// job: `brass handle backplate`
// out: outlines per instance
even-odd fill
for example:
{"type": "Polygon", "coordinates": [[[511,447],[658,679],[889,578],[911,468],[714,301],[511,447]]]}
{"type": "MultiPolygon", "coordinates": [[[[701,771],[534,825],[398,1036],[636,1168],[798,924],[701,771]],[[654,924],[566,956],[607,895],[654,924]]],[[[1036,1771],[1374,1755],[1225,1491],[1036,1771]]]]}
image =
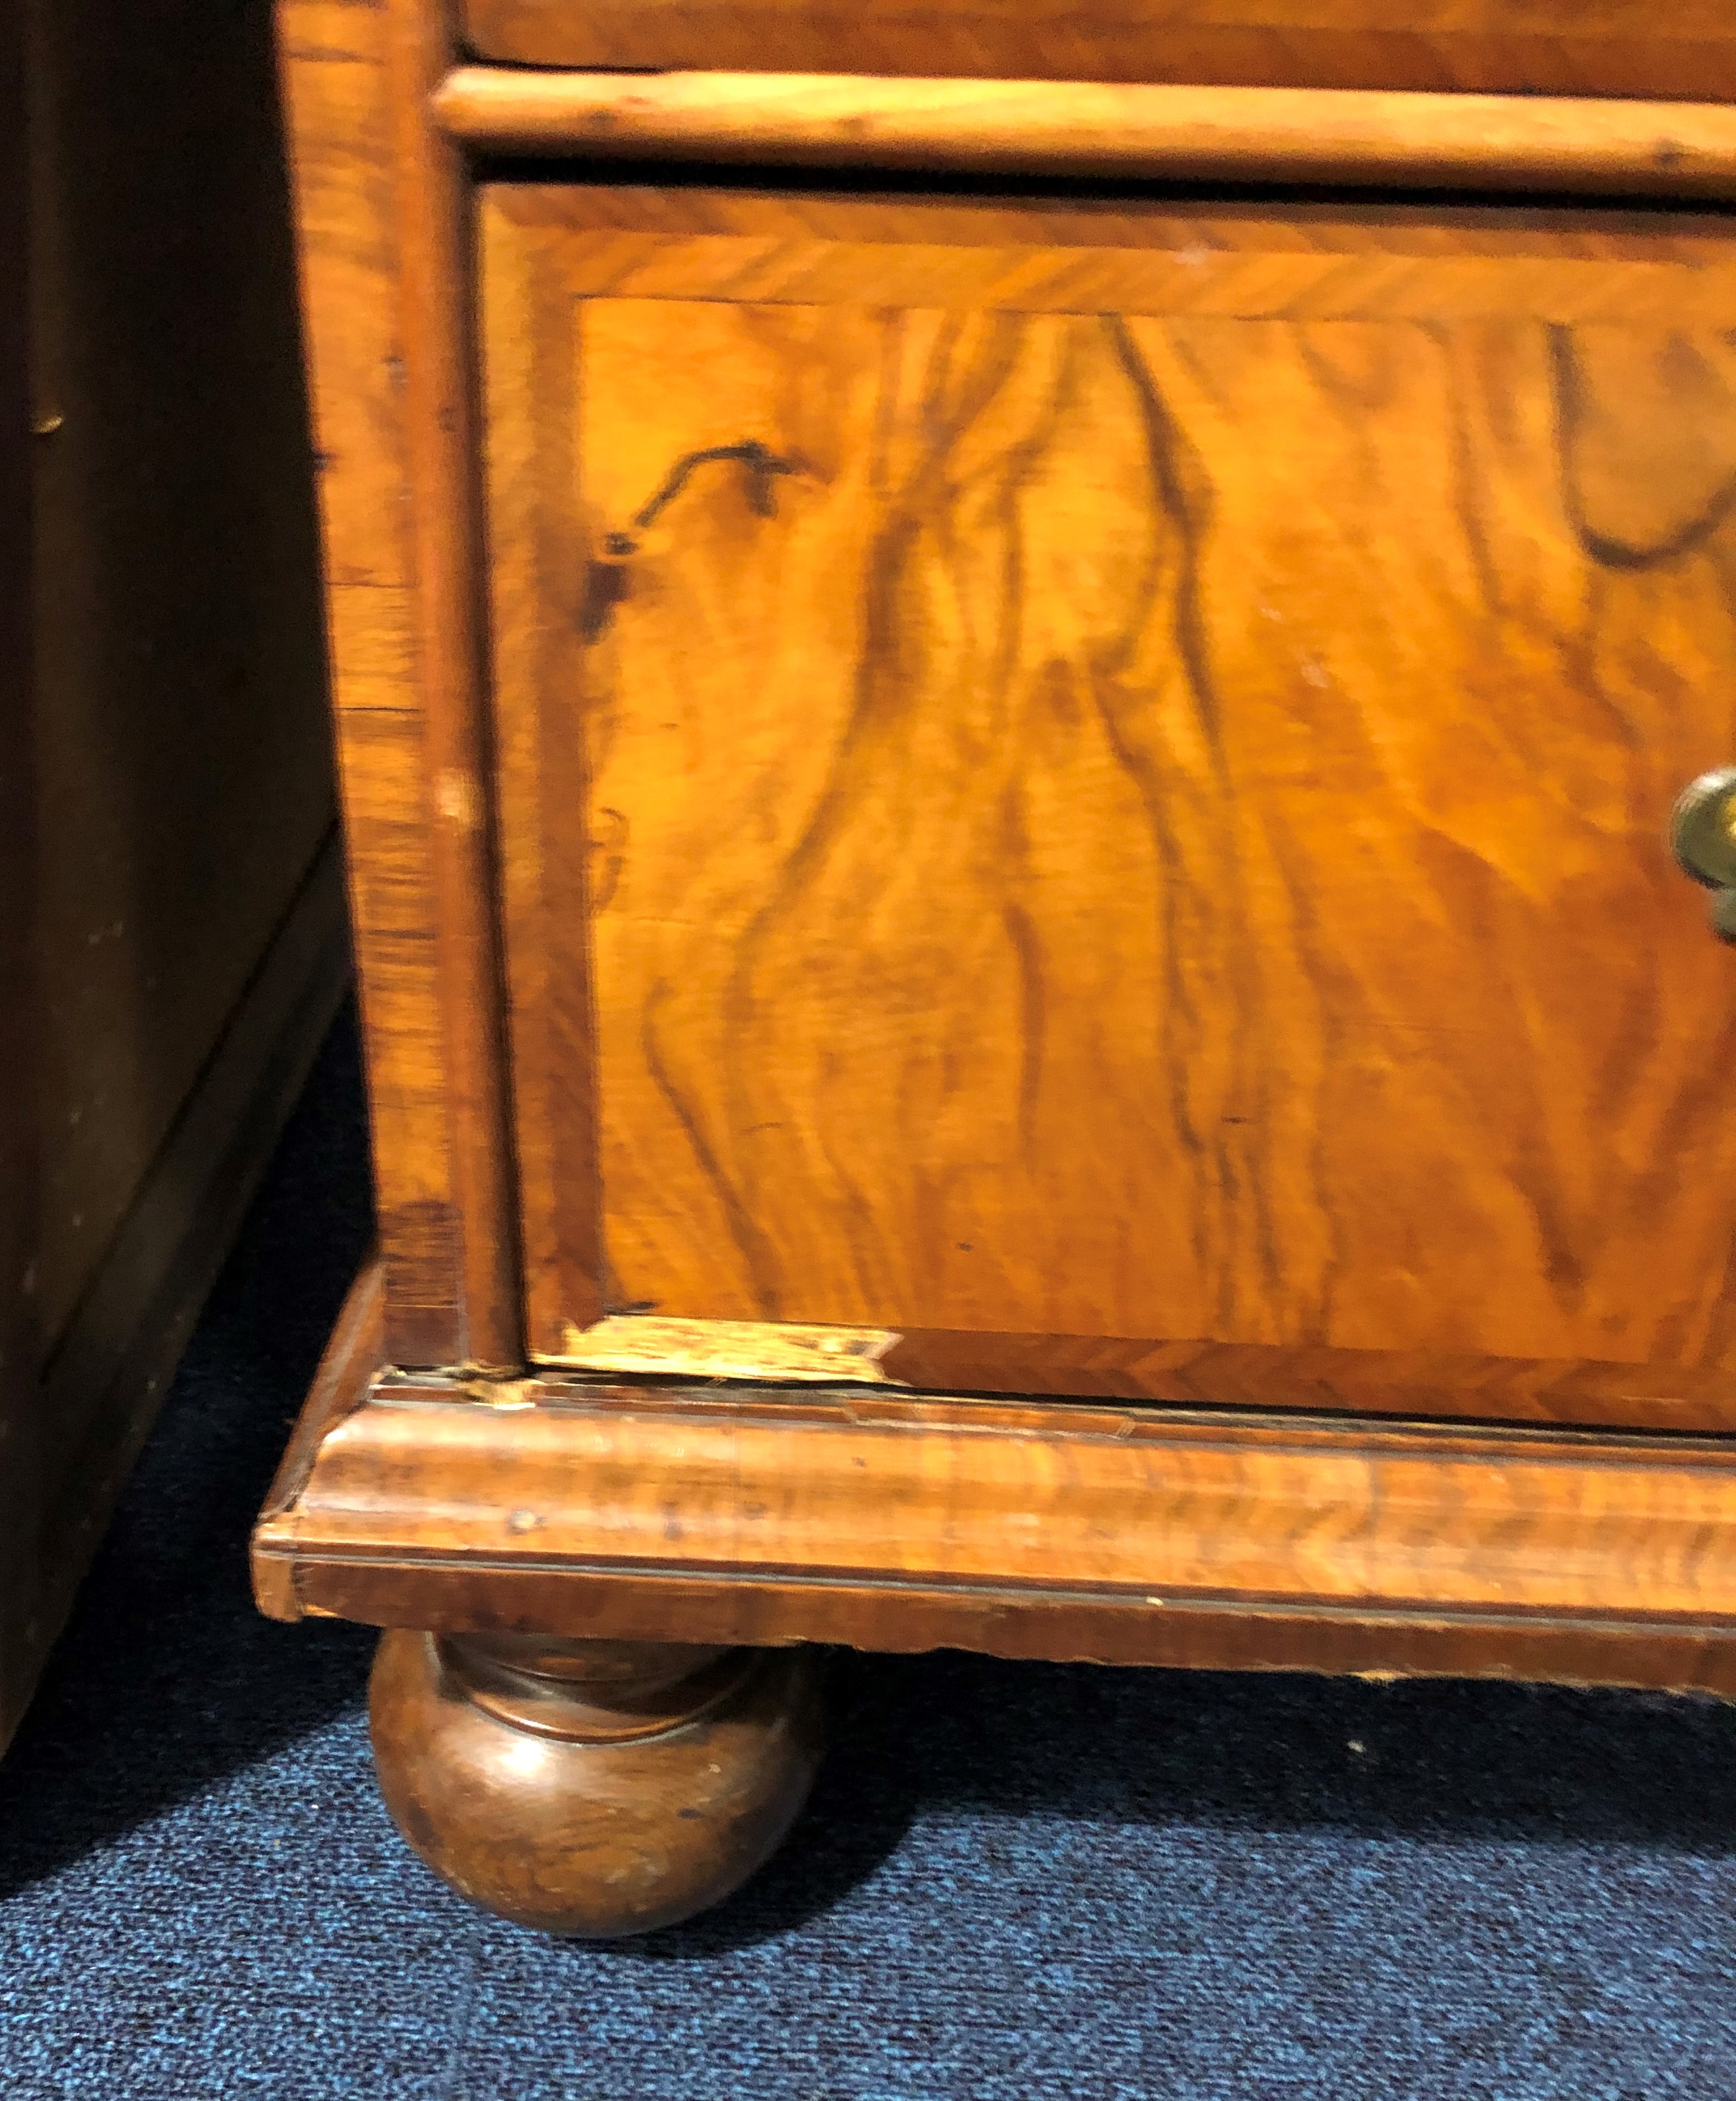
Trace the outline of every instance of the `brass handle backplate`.
{"type": "Polygon", "coordinates": [[[1714,892],[1708,911],[1713,929],[1723,940],[1736,942],[1736,767],[1723,767],[1703,774],[1690,783],[1678,798],[1672,814],[1671,835],[1676,859],[1685,873],[1714,892]]]}

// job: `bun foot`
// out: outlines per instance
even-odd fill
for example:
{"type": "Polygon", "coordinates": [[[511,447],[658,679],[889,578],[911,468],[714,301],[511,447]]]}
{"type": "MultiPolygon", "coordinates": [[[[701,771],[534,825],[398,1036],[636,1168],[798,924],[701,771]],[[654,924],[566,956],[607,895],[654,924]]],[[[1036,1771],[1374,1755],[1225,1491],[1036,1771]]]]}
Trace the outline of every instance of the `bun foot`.
{"type": "Polygon", "coordinates": [[[771,1856],[804,1803],[818,1761],[821,1730],[816,1665],[808,1653],[391,1630],[379,1644],[370,1687],[370,1729],[380,1787],[397,1827],[424,1860],[463,1895],[501,1916],[554,1934],[603,1938],[644,1933],[685,1919],[730,1895],[771,1856]]]}

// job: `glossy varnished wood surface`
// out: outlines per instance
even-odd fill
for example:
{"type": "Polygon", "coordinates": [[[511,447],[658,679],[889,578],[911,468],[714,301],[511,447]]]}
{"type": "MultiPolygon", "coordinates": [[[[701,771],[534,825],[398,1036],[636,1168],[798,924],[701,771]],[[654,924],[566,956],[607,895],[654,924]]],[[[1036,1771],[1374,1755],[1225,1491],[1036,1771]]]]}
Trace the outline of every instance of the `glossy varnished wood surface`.
{"type": "Polygon", "coordinates": [[[441,127],[475,151],[488,153],[827,167],[1252,183],[1726,198],[1736,194],[1736,109],[1716,104],[1285,88],[902,78],[831,73],[577,73],[475,66],[457,69],[441,82],[432,105],[441,127]]]}
{"type": "Polygon", "coordinates": [[[950,1643],[1003,1654],[1193,1665],[1524,1675],[1736,1690],[1736,1452],[1724,1440],[1489,1431],[1180,1411],[943,1400],[880,1394],[600,1386],[554,1376],[492,1387],[388,1374],[358,1383],[352,1358],[348,1387],[311,1406],[299,1464],[254,1537],[255,1584],[264,1608],[283,1618],[330,1612],[386,1625],[609,1639],[768,1643],[813,1639],[900,1650],[950,1643]]]}
{"type": "Polygon", "coordinates": [[[439,11],[410,0],[281,0],[277,15],[299,244],[308,364],[319,457],[328,630],[365,1032],[391,1350],[401,1363],[512,1365],[520,1353],[509,1144],[507,1139],[476,614],[467,290],[459,246],[466,204],[461,170],[427,120],[425,96],[452,56],[439,11]]]}
{"type": "Polygon", "coordinates": [[[437,1637],[398,1629],[381,1641],[370,1686],[370,1733],[383,1794],[402,1833],[433,1869],[468,1899],[530,1928],[595,1939],[643,1933],[684,1918],[730,1894],[775,1850],[806,1798],[819,1758],[821,1732],[817,1665],[810,1657],[653,1644],[437,1637]]]}
{"type": "Polygon", "coordinates": [[[1728,12],[1714,0],[1677,0],[1667,9],[1638,0],[1455,0],[1406,11],[1384,0],[1109,0],[1085,7],[1052,0],[465,0],[465,39],[478,56],[551,67],[773,68],[785,70],[1254,83],[1532,92],[1729,97],[1736,89],[1736,55],[1728,12]]]}
{"type": "Polygon", "coordinates": [[[1736,1421],[1728,1274],[1736,1213],[1726,1079],[1736,975],[1663,843],[1676,790],[1736,745],[1729,510],[1736,480],[1736,245],[1720,220],[1490,211],[1130,209],[495,188],[483,210],[496,672],[533,1349],[580,1362],[596,1303],[706,1319],[860,1324],[901,1334],[886,1371],[914,1382],[1322,1405],[1708,1426],[1736,1421]],[[738,461],[700,467],[641,536],[633,520],[686,455],[750,440],[786,467],[760,493],[738,461]]]}

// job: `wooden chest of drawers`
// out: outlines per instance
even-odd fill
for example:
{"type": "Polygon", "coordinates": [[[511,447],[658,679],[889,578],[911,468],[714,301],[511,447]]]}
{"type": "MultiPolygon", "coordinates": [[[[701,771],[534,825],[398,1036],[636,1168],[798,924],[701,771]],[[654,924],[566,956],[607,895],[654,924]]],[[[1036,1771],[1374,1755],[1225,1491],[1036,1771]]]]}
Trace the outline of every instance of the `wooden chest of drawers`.
{"type": "Polygon", "coordinates": [[[1401,37],[1357,6],[1106,10],[1095,24],[977,1],[929,11],[472,0],[467,60],[425,0],[282,0],[383,1234],[255,1538],[261,1603],[383,1625],[374,1727],[386,1792],[409,1837],[463,1890],[516,1916],[570,1931],[638,1931],[721,1895],[777,1841],[817,1755],[808,1643],[1255,1667],[1473,1672],[1736,1691],[1736,1126],[1725,1128],[1736,974],[1688,878],[1736,882],[1726,767],[1736,750],[1736,38],[1716,11],[1465,4],[1401,37]],[[854,73],[576,71],[817,64],[854,73]]]}

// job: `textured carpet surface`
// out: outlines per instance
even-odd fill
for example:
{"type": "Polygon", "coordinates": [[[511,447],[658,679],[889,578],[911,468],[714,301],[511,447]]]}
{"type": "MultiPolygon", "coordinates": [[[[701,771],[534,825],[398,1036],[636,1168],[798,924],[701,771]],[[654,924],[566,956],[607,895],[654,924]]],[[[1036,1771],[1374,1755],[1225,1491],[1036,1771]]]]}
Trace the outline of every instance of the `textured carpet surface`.
{"type": "Polygon", "coordinates": [[[368,1230],[354,1044],[342,1033],[329,1049],[205,1320],[33,1715],[0,1776],[0,2096],[137,2101],[383,2096],[408,2101],[900,2101],[952,2095],[981,2101],[1239,2100],[1736,2097],[1736,1714],[1704,1702],[1450,1683],[1408,1686],[1005,1665],[955,1656],[834,1663],[834,1749],[812,1807],[772,1868],[719,1913],[636,1946],[556,1944],[476,1915],[436,1883],[393,1836],[371,1784],[362,1706],[370,1637],[348,1627],[280,1628],[253,1614],[244,1576],[246,1533],[368,1230]]]}

